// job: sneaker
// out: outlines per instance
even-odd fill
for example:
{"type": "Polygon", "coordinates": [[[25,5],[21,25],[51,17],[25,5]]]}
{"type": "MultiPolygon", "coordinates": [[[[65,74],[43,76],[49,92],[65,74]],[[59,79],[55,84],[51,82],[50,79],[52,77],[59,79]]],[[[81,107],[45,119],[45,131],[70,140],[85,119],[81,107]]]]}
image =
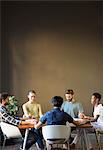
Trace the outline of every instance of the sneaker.
{"type": "Polygon", "coordinates": [[[63,150],[67,150],[68,148],[67,144],[65,144],[67,143],[63,144],[63,150]]]}
{"type": "Polygon", "coordinates": [[[94,150],[92,146],[91,148],[88,149],[90,150],[94,150]]]}
{"type": "Polygon", "coordinates": [[[71,144],[73,142],[74,138],[72,137],[70,137],[69,140],[69,144],[71,144]]]}
{"type": "Polygon", "coordinates": [[[18,147],[18,150],[23,150],[22,146],[20,144],[18,147]]]}

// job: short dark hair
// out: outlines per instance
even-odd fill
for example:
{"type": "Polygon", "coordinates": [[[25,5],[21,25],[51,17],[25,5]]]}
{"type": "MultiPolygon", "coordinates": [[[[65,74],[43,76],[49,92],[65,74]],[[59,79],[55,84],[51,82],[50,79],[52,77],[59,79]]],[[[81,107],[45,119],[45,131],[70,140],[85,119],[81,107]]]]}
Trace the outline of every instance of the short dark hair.
{"type": "Polygon", "coordinates": [[[67,89],[65,92],[65,94],[72,94],[73,96],[74,92],[72,89],[67,89]]]}
{"type": "Polygon", "coordinates": [[[9,96],[10,96],[7,92],[3,92],[1,93],[0,94],[0,100],[1,104],[3,99],[4,100],[9,96]]]}
{"type": "Polygon", "coordinates": [[[54,96],[51,100],[51,101],[53,105],[53,106],[57,107],[61,107],[61,106],[63,102],[63,98],[60,96],[54,96]]]}
{"type": "Polygon", "coordinates": [[[91,94],[100,100],[101,98],[101,94],[96,92],[96,93],[91,94]]]}

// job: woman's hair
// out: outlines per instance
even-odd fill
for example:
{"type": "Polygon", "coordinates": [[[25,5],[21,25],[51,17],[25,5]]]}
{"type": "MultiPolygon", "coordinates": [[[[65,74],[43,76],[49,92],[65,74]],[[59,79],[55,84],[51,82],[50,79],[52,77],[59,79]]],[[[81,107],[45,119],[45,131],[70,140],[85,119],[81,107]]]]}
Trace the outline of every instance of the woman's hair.
{"type": "Polygon", "coordinates": [[[61,106],[63,102],[63,98],[60,96],[54,96],[51,100],[51,101],[53,105],[53,106],[57,107],[61,107],[61,106]]]}
{"type": "Polygon", "coordinates": [[[1,104],[3,99],[4,100],[9,96],[10,96],[7,92],[3,92],[1,93],[0,94],[0,100],[1,104]]]}
{"type": "Polygon", "coordinates": [[[36,93],[34,90],[29,90],[28,93],[28,95],[31,93],[37,94],[36,93]]]}

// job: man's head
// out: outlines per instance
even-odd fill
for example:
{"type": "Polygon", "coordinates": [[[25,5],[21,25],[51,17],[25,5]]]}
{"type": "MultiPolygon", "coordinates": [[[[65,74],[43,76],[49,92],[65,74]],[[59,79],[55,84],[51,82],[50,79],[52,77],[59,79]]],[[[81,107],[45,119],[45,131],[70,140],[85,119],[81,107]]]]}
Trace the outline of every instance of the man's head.
{"type": "Polygon", "coordinates": [[[71,89],[67,89],[65,92],[65,94],[66,100],[71,101],[73,100],[74,96],[74,91],[71,89]]]}
{"type": "Polygon", "coordinates": [[[97,93],[93,93],[91,99],[91,104],[93,104],[94,105],[99,103],[101,99],[101,94],[96,92],[97,93]]]}
{"type": "Polygon", "coordinates": [[[63,98],[59,96],[54,96],[51,100],[52,103],[54,107],[61,107],[61,106],[63,102],[63,98]]]}
{"type": "Polygon", "coordinates": [[[28,90],[28,95],[27,96],[30,101],[34,101],[36,96],[36,92],[34,90],[30,90],[29,92],[28,90]]]}
{"type": "Polygon", "coordinates": [[[10,95],[6,92],[2,92],[0,95],[0,103],[4,105],[7,105],[9,101],[9,97],[10,95]]]}

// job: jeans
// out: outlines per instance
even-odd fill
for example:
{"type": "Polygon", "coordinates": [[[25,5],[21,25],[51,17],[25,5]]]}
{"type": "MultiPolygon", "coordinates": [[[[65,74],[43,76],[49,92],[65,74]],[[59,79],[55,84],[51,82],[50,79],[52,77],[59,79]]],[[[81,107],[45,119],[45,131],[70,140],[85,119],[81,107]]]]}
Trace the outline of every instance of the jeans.
{"type": "MultiPolygon", "coordinates": [[[[39,138],[37,133],[31,130],[29,130],[29,133],[27,139],[25,150],[28,150],[31,146],[37,142],[38,138],[39,138]]],[[[23,146],[23,140],[22,143],[19,145],[18,150],[22,150],[23,146]]]]}
{"type": "Polygon", "coordinates": [[[37,150],[38,150],[39,147],[40,150],[44,150],[43,138],[42,133],[42,128],[38,129],[32,129],[34,132],[35,133],[38,135],[38,139],[37,142],[38,146],[37,150]]]}

